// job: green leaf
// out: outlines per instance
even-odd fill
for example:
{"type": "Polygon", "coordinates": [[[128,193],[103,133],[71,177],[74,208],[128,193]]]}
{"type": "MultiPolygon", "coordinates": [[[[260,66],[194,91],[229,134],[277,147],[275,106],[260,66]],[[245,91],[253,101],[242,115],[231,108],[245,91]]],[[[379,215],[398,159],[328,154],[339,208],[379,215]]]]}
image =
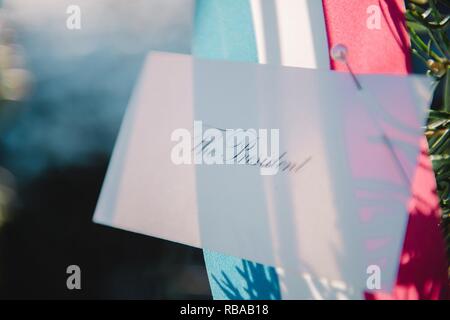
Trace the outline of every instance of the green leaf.
{"type": "Polygon", "coordinates": [[[430,22],[429,25],[436,29],[443,29],[445,30],[450,24],[450,16],[447,16],[439,22],[430,22]]]}
{"type": "Polygon", "coordinates": [[[429,117],[430,119],[445,120],[449,120],[450,118],[450,114],[449,112],[433,110],[430,110],[429,113],[429,117]]]}
{"type": "Polygon", "coordinates": [[[443,111],[448,112],[446,113],[450,112],[450,73],[448,68],[445,77],[442,81],[444,81],[443,94],[443,111]]]}
{"type": "Polygon", "coordinates": [[[430,147],[429,153],[433,155],[443,152],[444,150],[448,150],[450,145],[450,130],[448,129],[447,129],[442,136],[439,137],[430,147]]]}

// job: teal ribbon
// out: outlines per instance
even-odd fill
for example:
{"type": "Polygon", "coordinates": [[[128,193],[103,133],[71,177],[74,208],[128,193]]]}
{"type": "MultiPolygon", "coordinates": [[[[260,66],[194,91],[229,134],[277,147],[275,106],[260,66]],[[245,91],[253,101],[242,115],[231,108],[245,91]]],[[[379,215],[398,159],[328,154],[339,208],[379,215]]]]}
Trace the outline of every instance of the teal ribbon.
{"type": "MultiPolygon", "coordinates": [[[[196,0],[194,30],[192,48],[192,55],[201,58],[256,62],[258,59],[250,5],[248,0],[196,0]]],[[[204,257],[211,289],[214,299],[281,299],[278,277],[274,268],[233,257],[220,254],[212,251],[204,250],[204,257]]]]}

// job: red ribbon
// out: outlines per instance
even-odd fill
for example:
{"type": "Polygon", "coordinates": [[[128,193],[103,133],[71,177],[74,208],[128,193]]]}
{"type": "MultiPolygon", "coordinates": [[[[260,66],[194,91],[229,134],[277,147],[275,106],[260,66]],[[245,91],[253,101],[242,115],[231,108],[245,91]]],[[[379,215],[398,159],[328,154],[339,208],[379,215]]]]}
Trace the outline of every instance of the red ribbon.
{"type": "MultiPolygon", "coordinates": [[[[338,44],[344,44],[348,49],[348,55],[347,60],[355,73],[373,73],[406,74],[411,72],[410,44],[405,25],[403,0],[323,0],[323,4],[329,49],[338,44]]],[[[440,216],[439,201],[436,192],[436,184],[431,162],[428,156],[428,147],[425,137],[421,144],[421,153],[412,184],[412,194],[409,205],[409,219],[402,252],[396,285],[391,293],[365,293],[366,299],[444,299],[448,298],[447,260],[442,232],[439,226],[440,216]]],[[[347,71],[345,64],[330,60],[331,69],[341,71],[347,71]]]]}

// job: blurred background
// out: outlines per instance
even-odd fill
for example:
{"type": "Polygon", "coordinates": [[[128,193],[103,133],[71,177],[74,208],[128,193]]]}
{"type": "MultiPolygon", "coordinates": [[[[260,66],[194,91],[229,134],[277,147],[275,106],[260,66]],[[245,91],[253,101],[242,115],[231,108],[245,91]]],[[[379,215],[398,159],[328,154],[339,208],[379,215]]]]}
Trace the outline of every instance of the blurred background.
{"type": "Polygon", "coordinates": [[[193,0],[4,0],[0,1],[0,267],[0,298],[51,298],[122,299],[211,298],[201,250],[94,224],[92,218],[96,203],[122,118],[145,57],[149,50],[190,53],[193,0]],[[66,286],[66,267],[73,264],[80,266],[82,290],[68,290],[66,286]],[[71,5],[78,5],[81,10],[81,30],[71,30],[66,27],[67,9],[71,5]]]}

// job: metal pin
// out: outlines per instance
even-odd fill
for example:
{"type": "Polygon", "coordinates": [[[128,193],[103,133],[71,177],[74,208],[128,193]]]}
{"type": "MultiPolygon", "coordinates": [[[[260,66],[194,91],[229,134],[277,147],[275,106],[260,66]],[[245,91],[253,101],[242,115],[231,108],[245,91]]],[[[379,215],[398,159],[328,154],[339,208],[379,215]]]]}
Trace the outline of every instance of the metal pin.
{"type": "MultiPolygon", "coordinates": [[[[336,44],[330,51],[330,55],[333,60],[339,61],[345,64],[358,90],[362,91],[363,89],[357,77],[353,72],[347,59],[348,50],[346,46],[342,44],[336,44]]],[[[393,145],[391,141],[385,133],[383,129],[379,124],[376,117],[372,114],[370,106],[368,107],[369,111],[371,114],[375,124],[380,132],[383,141],[388,148],[393,157],[396,164],[399,169],[404,180],[409,186],[411,183],[406,170],[402,164],[395,151],[393,145]]]]}
{"type": "Polygon", "coordinates": [[[330,51],[330,55],[332,59],[338,61],[343,62],[346,66],[353,79],[358,90],[362,90],[362,87],[359,81],[352,70],[349,63],[348,64],[347,56],[348,50],[346,46],[342,44],[338,44],[334,46],[333,46],[331,50],[330,51]]]}

